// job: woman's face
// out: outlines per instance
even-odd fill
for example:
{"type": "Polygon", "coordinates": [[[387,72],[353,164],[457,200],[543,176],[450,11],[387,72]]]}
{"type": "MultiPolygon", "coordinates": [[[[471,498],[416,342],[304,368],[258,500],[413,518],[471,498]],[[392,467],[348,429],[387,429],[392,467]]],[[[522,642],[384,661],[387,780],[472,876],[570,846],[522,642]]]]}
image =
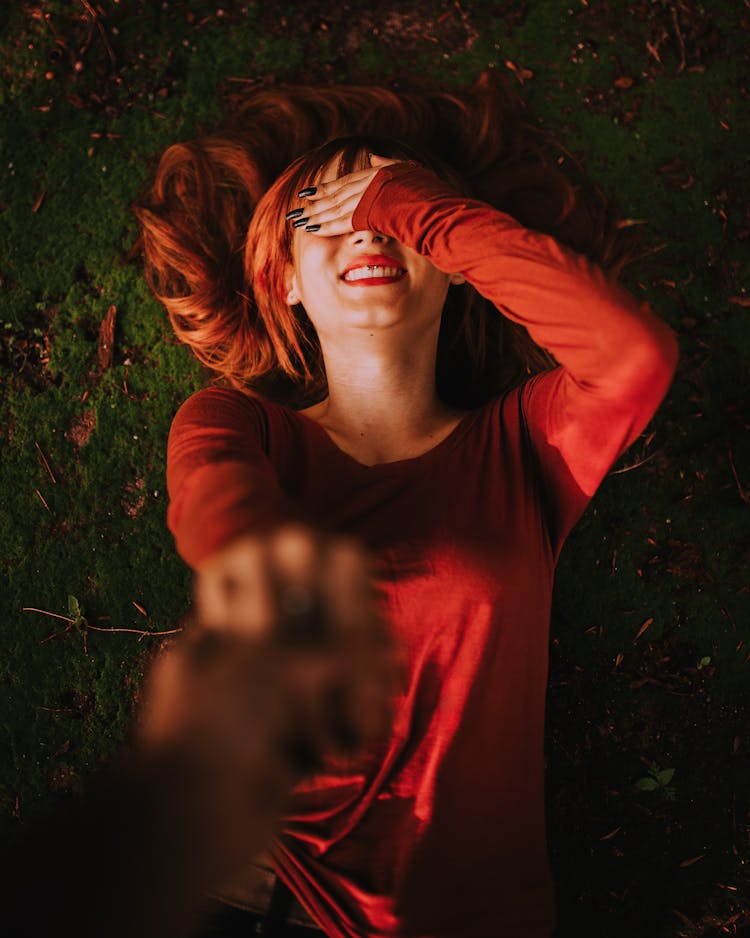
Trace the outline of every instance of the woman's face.
{"type": "MultiPolygon", "coordinates": [[[[339,235],[323,236],[293,228],[292,254],[294,263],[286,266],[287,304],[292,305],[301,301],[323,344],[341,338],[349,328],[360,329],[367,327],[383,329],[406,320],[416,333],[421,327],[438,325],[450,283],[465,283],[462,275],[442,273],[427,259],[394,238],[367,229],[339,235]],[[378,285],[367,285],[345,282],[343,273],[359,257],[366,254],[391,256],[407,273],[399,281],[378,285]]],[[[326,182],[337,178],[338,154],[322,170],[314,182],[326,182]]],[[[360,166],[365,167],[366,156],[360,154],[360,166]]]]}

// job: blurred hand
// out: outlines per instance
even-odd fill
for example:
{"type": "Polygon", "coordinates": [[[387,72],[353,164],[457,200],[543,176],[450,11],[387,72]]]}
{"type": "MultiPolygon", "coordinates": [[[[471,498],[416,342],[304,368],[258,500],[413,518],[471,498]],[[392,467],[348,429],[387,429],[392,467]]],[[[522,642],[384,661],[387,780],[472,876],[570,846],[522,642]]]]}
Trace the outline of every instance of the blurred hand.
{"type": "Polygon", "coordinates": [[[242,536],[211,556],[197,569],[194,584],[196,634],[179,640],[169,657],[154,670],[146,731],[152,740],[196,732],[197,725],[213,725],[226,742],[241,739],[245,759],[256,758],[283,775],[285,763],[295,777],[319,767],[325,753],[349,754],[382,738],[391,724],[393,697],[400,691],[404,675],[403,662],[387,625],[377,608],[369,558],[355,538],[331,535],[301,524],[286,524],[267,533],[242,536]],[[205,643],[213,636],[213,647],[205,643]]]}

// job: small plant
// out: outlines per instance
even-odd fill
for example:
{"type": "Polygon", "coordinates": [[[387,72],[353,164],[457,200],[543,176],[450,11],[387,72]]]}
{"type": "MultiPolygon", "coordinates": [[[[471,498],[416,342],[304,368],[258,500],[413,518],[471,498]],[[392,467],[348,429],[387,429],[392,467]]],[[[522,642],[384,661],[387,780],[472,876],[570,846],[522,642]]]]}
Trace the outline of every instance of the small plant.
{"type": "Polygon", "coordinates": [[[72,595],[68,595],[68,614],[72,620],[71,627],[75,628],[79,630],[84,630],[88,625],[87,619],[83,615],[83,611],[77,598],[72,595]]]}
{"type": "Polygon", "coordinates": [[[711,656],[703,656],[699,661],[697,665],[697,670],[701,670],[707,667],[711,664],[711,656]]]}
{"type": "Polygon", "coordinates": [[[670,768],[660,769],[656,763],[652,762],[649,771],[648,775],[639,779],[635,783],[635,787],[642,791],[652,791],[661,790],[665,798],[669,800],[674,800],[676,792],[674,787],[669,785],[674,775],[676,769],[670,768]]]}

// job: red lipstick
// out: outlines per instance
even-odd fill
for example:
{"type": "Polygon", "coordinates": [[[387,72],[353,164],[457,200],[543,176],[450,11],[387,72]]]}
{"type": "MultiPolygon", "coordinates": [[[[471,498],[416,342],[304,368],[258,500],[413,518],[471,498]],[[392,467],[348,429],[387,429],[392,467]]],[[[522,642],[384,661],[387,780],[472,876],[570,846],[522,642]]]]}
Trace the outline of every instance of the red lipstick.
{"type": "Polygon", "coordinates": [[[391,256],[385,255],[375,255],[366,254],[355,257],[342,272],[341,277],[349,271],[358,267],[371,266],[398,267],[403,270],[405,267],[404,262],[391,256]]]}

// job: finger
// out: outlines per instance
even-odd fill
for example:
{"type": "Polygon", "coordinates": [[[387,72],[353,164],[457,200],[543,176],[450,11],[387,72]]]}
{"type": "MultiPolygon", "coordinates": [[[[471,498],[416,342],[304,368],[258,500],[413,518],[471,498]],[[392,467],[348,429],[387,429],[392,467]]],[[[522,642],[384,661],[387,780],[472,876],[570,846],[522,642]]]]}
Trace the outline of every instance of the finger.
{"type": "Polygon", "coordinates": [[[302,196],[302,201],[320,201],[329,197],[343,187],[355,184],[369,176],[374,175],[371,166],[361,170],[355,171],[324,183],[320,182],[315,186],[316,191],[310,195],[302,196]]]}
{"type": "Polygon", "coordinates": [[[350,213],[347,217],[323,223],[317,223],[309,222],[310,229],[303,228],[302,233],[304,237],[309,237],[318,236],[329,237],[351,233],[354,231],[352,223],[352,214],[350,213]]]}
{"type": "Polygon", "coordinates": [[[235,545],[229,555],[221,558],[216,565],[203,571],[198,577],[195,586],[196,603],[201,624],[207,628],[235,632],[250,637],[261,637],[268,634],[273,624],[275,611],[269,584],[264,548],[261,542],[248,541],[240,546],[235,545]]]}
{"type": "Polygon", "coordinates": [[[345,202],[341,204],[336,208],[332,208],[326,211],[316,212],[307,217],[306,225],[301,229],[302,235],[314,234],[330,236],[353,232],[352,218],[361,197],[360,193],[345,202]]]}
{"type": "Polygon", "coordinates": [[[366,187],[359,185],[349,188],[345,191],[338,192],[330,197],[305,208],[303,217],[307,219],[307,224],[327,222],[353,213],[366,187]]]}
{"type": "Polygon", "coordinates": [[[310,199],[319,204],[331,200],[348,196],[352,190],[363,191],[377,172],[372,166],[360,172],[341,177],[323,185],[324,192],[317,191],[310,199]]]}
{"type": "Polygon", "coordinates": [[[294,524],[287,524],[275,533],[269,545],[269,557],[276,567],[285,575],[306,585],[312,584],[316,573],[318,548],[317,539],[312,532],[302,525],[294,524]]]}
{"type": "Polygon", "coordinates": [[[212,572],[198,575],[193,580],[193,601],[197,618],[201,625],[207,628],[220,628],[227,618],[227,605],[225,593],[224,577],[212,572]]]}
{"type": "Polygon", "coordinates": [[[325,561],[321,566],[320,582],[322,591],[333,613],[337,629],[343,633],[353,635],[361,631],[363,616],[371,613],[372,594],[365,567],[366,562],[364,552],[359,542],[354,538],[339,535],[329,546],[326,552],[325,561]]]}
{"type": "Polygon", "coordinates": [[[385,731],[391,718],[393,699],[400,688],[402,674],[398,667],[399,656],[392,635],[377,606],[372,570],[366,553],[357,542],[340,540],[332,550],[327,568],[327,587],[341,633],[343,661],[341,673],[345,676],[349,694],[345,718],[362,740],[375,738],[385,731]]]}
{"type": "Polygon", "coordinates": [[[232,586],[228,604],[228,624],[230,628],[248,636],[259,638],[266,638],[272,634],[277,616],[277,609],[272,588],[270,567],[272,562],[269,556],[267,544],[261,540],[247,544],[244,550],[233,555],[230,569],[233,575],[232,586]]]}
{"type": "Polygon", "coordinates": [[[325,608],[319,584],[319,573],[324,547],[323,538],[310,529],[296,525],[287,525],[284,530],[278,533],[269,546],[270,576],[277,616],[274,634],[283,646],[291,648],[297,647],[312,648],[325,646],[330,638],[330,612],[325,608]]]}
{"type": "MultiPolygon", "coordinates": [[[[356,614],[357,599],[345,595],[356,583],[360,566],[359,553],[353,541],[337,539],[331,542],[322,543],[315,557],[308,555],[307,578],[315,581],[330,625],[332,640],[288,656],[286,676],[292,696],[296,701],[296,723],[300,736],[307,739],[313,751],[320,753],[349,750],[360,741],[361,735],[354,716],[355,710],[349,672],[351,653],[347,651],[354,625],[341,623],[341,618],[353,618],[356,614]],[[350,582],[342,589],[343,581],[350,582]]],[[[298,555],[297,559],[302,567],[302,557],[298,555]]]]}
{"type": "Polygon", "coordinates": [[[180,727],[183,705],[183,695],[179,692],[182,685],[182,663],[178,650],[171,648],[162,652],[152,665],[145,684],[145,691],[138,729],[140,741],[147,745],[159,745],[180,727]]]}

